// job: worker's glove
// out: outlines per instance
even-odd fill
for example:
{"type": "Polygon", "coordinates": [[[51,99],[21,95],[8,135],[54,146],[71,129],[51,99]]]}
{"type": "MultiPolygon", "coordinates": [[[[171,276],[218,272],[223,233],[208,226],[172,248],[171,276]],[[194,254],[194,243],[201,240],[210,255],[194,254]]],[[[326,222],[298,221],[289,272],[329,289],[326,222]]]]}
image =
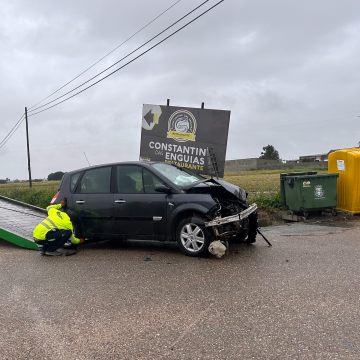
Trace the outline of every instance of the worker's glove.
{"type": "Polygon", "coordinates": [[[65,198],[61,199],[61,204],[63,208],[65,208],[67,204],[67,200],[68,199],[65,198]]]}
{"type": "Polygon", "coordinates": [[[86,241],[82,238],[80,238],[80,243],[78,244],[82,244],[86,241]]]}

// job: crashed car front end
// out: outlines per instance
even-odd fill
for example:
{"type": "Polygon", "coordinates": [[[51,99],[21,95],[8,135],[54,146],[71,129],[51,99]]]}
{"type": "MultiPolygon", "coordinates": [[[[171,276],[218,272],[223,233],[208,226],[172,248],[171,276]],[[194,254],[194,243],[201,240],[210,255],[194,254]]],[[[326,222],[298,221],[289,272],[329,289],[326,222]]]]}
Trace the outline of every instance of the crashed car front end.
{"type": "Polygon", "coordinates": [[[247,194],[244,190],[237,186],[221,180],[209,179],[186,189],[186,193],[202,193],[210,194],[216,204],[206,215],[208,221],[203,222],[205,226],[214,232],[215,239],[223,241],[232,240],[245,241],[251,243],[255,242],[257,227],[257,204],[250,205],[246,202],[247,194]]]}

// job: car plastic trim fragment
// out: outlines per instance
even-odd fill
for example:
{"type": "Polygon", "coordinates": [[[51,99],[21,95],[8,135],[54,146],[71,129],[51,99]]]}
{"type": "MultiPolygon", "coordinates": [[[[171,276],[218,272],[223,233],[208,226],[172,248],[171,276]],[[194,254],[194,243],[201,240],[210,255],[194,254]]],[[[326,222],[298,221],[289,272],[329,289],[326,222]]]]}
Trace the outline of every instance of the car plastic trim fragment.
{"type": "Polygon", "coordinates": [[[205,227],[216,226],[222,225],[228,223],[236,221],[240,221],[246,218],[251,214],[257,210],[257,204],[255,203],[251,205],[246,209],[238,214],[222,218],[217,218],[211,221],[207,222],[205,222],[205,227]]]}

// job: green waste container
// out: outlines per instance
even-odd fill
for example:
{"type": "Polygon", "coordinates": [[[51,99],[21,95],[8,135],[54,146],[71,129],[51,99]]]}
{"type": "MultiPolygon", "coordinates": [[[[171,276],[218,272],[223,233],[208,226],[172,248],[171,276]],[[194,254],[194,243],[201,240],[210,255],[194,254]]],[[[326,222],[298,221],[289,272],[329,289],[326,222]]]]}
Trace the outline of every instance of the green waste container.
{"type": "MultiPolygon", "coordinates": [[[[304,175],[307,173],[305,172],[295,172],[291,173],[281,173],[280,176],[280,188],[281,200],[281,204],[284,208],[286,205],[285,189],[284,182],[286,177],[289,176],[295,176],[304,175]]],[[[316,170],[315,173],[317,173],[316,170]]]]}
{"type": "Polygon", "coordinates": [[[285,201],[290,210],[297,212],[303,212],[306,218],[309,212],[316,211],[320,212],[326,209],[331,209],[333,214],[336,215],[337,197],[337,179],[340,174],[320,174],[309,172],[304,175],[289,174],[283,177],[283,184],[285,195],[285,201]]]}

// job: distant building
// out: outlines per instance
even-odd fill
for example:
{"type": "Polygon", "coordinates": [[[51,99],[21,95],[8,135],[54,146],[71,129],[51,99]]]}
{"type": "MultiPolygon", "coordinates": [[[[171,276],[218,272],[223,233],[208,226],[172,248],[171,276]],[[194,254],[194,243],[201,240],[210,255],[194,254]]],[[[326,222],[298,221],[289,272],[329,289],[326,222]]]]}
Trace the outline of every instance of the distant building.
{"type": "Polygon", "coordinates": [[[309,162],[324,161],[328,161],[328,158],[329,154],[337,150],[339,149],[337,149],[335,150],[331,150],[327,153],[322,154],[318,154],[302,156],[299,157],[299,162],[309,162]]]}

